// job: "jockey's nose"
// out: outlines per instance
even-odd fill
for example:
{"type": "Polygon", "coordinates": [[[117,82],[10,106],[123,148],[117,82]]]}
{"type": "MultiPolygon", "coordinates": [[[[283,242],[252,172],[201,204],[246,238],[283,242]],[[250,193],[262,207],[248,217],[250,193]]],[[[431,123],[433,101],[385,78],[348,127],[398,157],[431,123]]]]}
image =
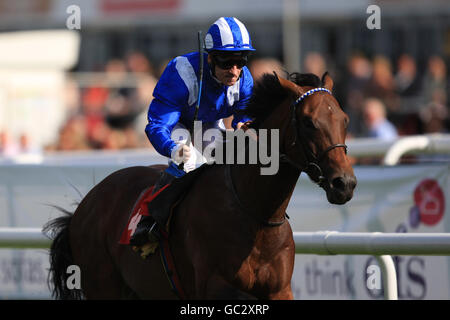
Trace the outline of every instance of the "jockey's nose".
{"type": "Polygon", "coordinates": [[[238,68],[236,65],[236,64],[232,66],[229,70],[229,72],[235,75],[240,74],[241,70],[241,68],[238,68]]]}

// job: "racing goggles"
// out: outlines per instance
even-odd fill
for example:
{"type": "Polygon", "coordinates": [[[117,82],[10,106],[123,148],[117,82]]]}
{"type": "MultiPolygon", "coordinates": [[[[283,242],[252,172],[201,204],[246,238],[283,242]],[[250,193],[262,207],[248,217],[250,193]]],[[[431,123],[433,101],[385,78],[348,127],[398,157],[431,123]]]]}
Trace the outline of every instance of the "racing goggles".
{"type": "Polygon", "coordinates": [[[224,70],[226,70],[231,69],[235,64],[238,69],[242,69],[247,63],[247,58],[246,56],[237,58],[229,57],[223,57],[217,55],[213,57],[215,64],[220,68],[224,70]]]}

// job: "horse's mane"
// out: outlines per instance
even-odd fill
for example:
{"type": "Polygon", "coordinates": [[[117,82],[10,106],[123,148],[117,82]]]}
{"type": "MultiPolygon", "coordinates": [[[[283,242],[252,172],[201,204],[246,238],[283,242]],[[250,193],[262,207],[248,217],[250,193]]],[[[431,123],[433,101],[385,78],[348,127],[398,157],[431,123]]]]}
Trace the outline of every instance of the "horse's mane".
{"type": "MultiPolygon", "coordinates": [[[[269,74],[265,73],[255,84],[252,95],[247,106],[243,111],[244,114],[252,118],[253,120],[251,127],[258,127],[260,123],[266,119],[272,112],[289,94],[287,90],[281,86],[278,77],[274,74],[269,74]]],[[[317,75],[309,73],[304,74],[298,73],[289,74],[288,79],[300,86],[307,86],[315,88],[321,86],[322,82],[317,75]]]]}

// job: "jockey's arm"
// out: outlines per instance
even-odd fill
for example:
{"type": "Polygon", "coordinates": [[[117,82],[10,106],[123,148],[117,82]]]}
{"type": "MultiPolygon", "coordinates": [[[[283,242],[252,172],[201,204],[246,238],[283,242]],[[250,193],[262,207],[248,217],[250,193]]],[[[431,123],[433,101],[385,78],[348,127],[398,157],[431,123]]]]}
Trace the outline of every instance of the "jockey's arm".
{"type": "Polygon", "coordinates": [[[172,139],[171,135],[173,129],[180,119],[183,106],[185,106],[189,98],[189,92],[178,72],[176,67],[177,63],[177,57],[170,62],[161,76],[153,92],[154,98],[151,103],[148,112],[148,122],[145,131],[151,143],[158,153],[169,158],[177,145],[172,139]]]}
{"type": "Polygon", "coordinates": [[[148,111],[148,123],[145,129],[145,131],[149,140],[158,153],[162,155],[170,158],[173,150],[177,145],[171,138],[171,134],[172,130],[180,118],[181,113],[179,108],[157,98],[154,98],[148,111]]]}

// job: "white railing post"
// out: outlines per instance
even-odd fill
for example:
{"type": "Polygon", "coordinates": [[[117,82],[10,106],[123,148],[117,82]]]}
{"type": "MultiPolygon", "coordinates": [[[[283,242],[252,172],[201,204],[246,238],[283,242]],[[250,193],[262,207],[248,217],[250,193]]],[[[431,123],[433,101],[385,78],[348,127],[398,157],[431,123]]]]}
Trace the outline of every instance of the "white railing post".
{"type": "Polygon", "coordinates": [[[377,260],[380,265],[382,275],[384,291],[384,296],[386,300],[398,300],[398,293],[397,278],[395,266],[393,259],[390,255],[381,255],[377,256],[374,256],[377,260]]]}
{"type": "Polygon", "coordinates": [[[424,150],[430,145],[430,141],[429,137],[425,136],[414,136],[402,138],[395,142],[386,153],[382,161],[383,165],[393,166],[397,164],[401,157],[403,155],[410,151],[417,150],[424,150]]]}
{"type": "Polygon", "coordinates": [[[416,151],[421,151],[421,153],[450,153],[450,142],[448,134],[431,134],[427,135],[421,135],[405,137],[398,139],[387,151],[383,159],[382,163],[385,165],[392,166],[397,164],[402,156],[409,152],[416,151]]]}

